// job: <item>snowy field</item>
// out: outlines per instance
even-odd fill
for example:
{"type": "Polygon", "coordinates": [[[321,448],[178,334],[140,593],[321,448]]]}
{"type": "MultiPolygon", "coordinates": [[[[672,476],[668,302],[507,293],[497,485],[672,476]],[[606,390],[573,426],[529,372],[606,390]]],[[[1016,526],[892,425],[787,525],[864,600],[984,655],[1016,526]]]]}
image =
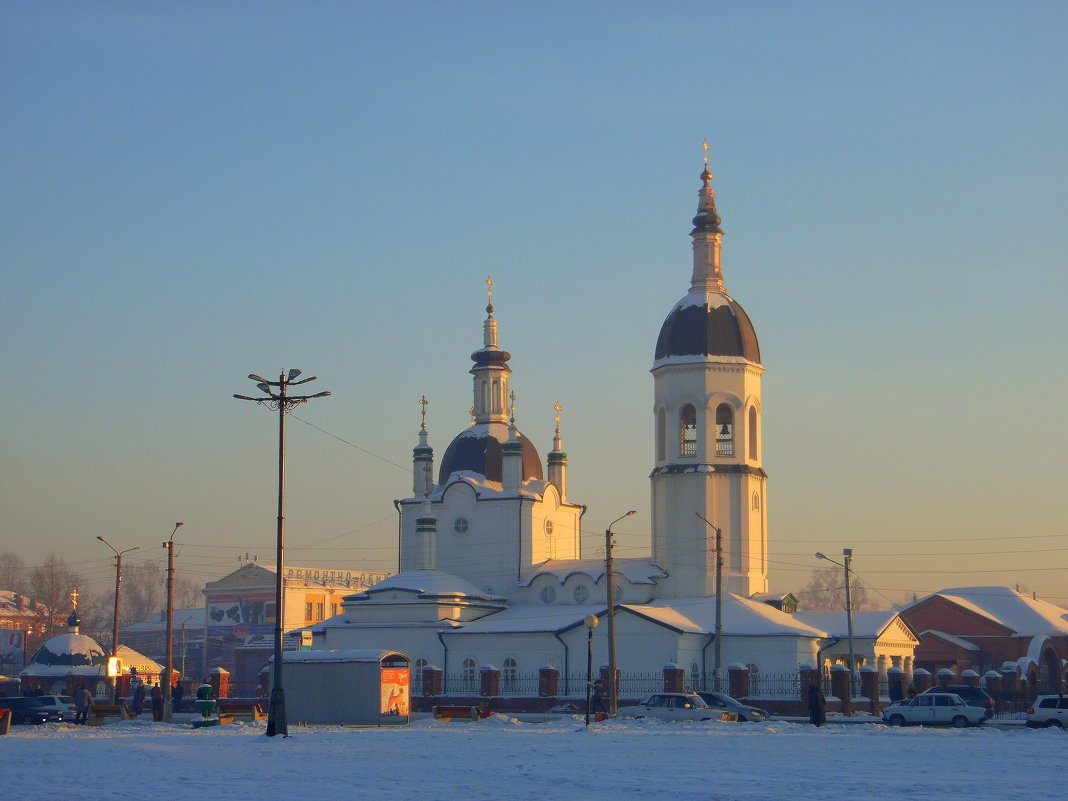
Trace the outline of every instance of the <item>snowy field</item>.
{"type": "Polygon", "coordinates": [[[15,728],[0,740],[0,798],[21,801],[144,799],[179,801],[295,799],[461,799],[465,801],[687,799],[802,801],[836,799],[959,799],[1061,798],[1065,792],[1068,733],[1060,730],[934,729],[891,729],[878,724],[829,725],[821,729],[795,723],[744,724],[619,721],[596,724],[586,731],[580,718],[527,725],[499,715],[476,724],[418,721],[406,727],[349,729],[335,727],[293,728],[289,739],[265,737],[263,723],[195,730],[183,725],[132,721],[88,728],[64,724],[15,728]]]}

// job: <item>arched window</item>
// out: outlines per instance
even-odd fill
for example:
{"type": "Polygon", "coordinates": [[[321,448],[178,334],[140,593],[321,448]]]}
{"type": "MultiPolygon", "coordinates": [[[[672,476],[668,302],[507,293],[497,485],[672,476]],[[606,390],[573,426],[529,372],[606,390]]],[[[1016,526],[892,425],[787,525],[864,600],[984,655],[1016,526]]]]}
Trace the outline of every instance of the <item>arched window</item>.
{"type": "Polygon", "coordinates": [[[489,393],[487,381],[481,381],[481,413],[487,413],[489,410],[489,393]]]}
{"type": "Polygon", "coordinates": [[[518,660],[512,657],[504,659],[501,677],[502,683],[502,690],[506,693],[514,692],[517,688],[518,678],[518,660]]]}
{"type": "Polygon", "coordinates": [[[755,406],[750,406],[748,416],[748,458],[755,461],[759,458],[758,454],[757,413],[755,406]]]}
{"type": "Polygon", "coordinates": [[[760,511],[760,498],[758,493],[754,491],[752,498],[752,511],[760,511]]]}
{"type": "Polygon", "coordinates": [[[429,663],[426,658],[420,657],[414,662],[411,687],[413,692],[417,694],[422,694],[423,682],[423,671],[429,663]]]}
{"type": "Polygon", "coordinates": [[[680,456],[695,456],[697,452],[697,423],[696,410],[693,405],[687,404],[680,410],[680,456]]]}
{"type": "Polygon", "coordinates": [[[664,461],[666,457],[666,411],[663,407],[657,411],[656,422],[656,461],[664,461]]]}
{"type": "Polygon", "coordinates": [[[492,397],[493,413],[500,413],[501,409],[500,396],[500,385],[498,380],[494,380],[492,383],[492,397]]]}
{"type": "Polygon", "coordinates": [[[472,658],[465,658],[462,664],[462,688],[464,692],[470,693],[477,692],[479,688],[479,672],[476,661],[472,658]]]}
{"type": "Polygon", "coordinates": [[[734,456],[733,437],[733,411],[728,404],[724,403],[718,406],[716,410],[716,456],[734,456]]]}

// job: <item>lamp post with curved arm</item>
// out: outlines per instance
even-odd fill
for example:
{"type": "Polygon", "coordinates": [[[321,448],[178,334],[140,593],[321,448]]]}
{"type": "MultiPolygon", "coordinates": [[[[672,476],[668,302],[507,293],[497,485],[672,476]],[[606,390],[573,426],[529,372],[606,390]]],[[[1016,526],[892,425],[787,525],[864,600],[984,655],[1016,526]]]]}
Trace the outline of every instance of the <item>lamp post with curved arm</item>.
{"type": "MultiPolygon", "coordinates": [[[[121,602],[122,556],[127,553],[139,549],[139,545],[121,551],[117,549],[103,537],[98,535],[97,539],[104,543],[114,552],[116,560],[116,571],[114,601],[114,613],[111,657],[117,657],[119,631],[119,622],[121,602]]],[[[113,681],[113,702],[116,706],[119,702],[120,684],[120,676],[114,676],[113,681]]]]}
{"type": "Polygon", "coordinates": [[[848,656],[850,676],[850,693],[855,696],[856,692],[855,659],[850,578],[850,565],[853,553],[850,547],[843,549],[844,563],[838,562],[819,552],[815,553],[816,558],[825,560],[844,569],[845,591],[845,610],[847,614],[847,626],[849,655],[848,656]]]}
{"type": "Polygon", "coordinates": [[[173,651],[174,579],[174,535],[184,523],[178,521],[168,540],[162,544],[168,553],[167,582],[167,597],[165,651],[165,681],[161,681],[164,707],[163,711],[164,721],[171,722],[173,712],[171,702],[172,691],[173,651]]]}
{"type": "Polygon", "coordinates": [[[629,516],[636,514],[636,510],[631,510],[611,522],[605,532],[606,547],[605,545],[606,563],[608,634],[610,696],[609,715],[616,716],[618,709],[618,688],[617,683],[614,613],[615,600],[614,595],[613,544],[612,526],[629,516]]]}
{"type": "Polygon", "coordinates": [[[257,388],[264,392],[267,397],[250,397],[234,393],[233,398],[260,403],[279,412],[278,483],[278,503],[276,549],[276,573],[273,684],[270,700],[266,736],[288,735],[282,679],[282,645],[284,614],[284,543],[285,431],[286,414],[296,406],[312,399],[331,396],[329,391],[303,396],[288,395],[287,391],[289,387],[307,383],[316,380],[315,376],[300,380],[296,380],[301,374],[300,370],[292,369],[280,375],[278,381],[270,381],[256,374],[249,374],[248,378],[257,382],[257,388]]]}

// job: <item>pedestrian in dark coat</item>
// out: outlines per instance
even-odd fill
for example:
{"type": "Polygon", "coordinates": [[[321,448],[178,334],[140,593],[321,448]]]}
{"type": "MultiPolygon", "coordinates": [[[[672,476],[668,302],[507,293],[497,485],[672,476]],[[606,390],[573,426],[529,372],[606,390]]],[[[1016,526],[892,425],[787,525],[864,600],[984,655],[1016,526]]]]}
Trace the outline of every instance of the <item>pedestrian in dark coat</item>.
{"type": "Polygon", "coordinates": [[[896,680],[891,682],[891,685],[889,691],[889,698],[891,702],[903,700],[904,696],[901,681],[896,680]]]}
{"type": "Polygon", "coordinates": [[[826,700],[822,691],[817,684],[813,684],[809,687],[807,698],[809,711],[810,723],[818,727],[822,725],[826,722],[825,711],[826,700]]]}
{"type": "Polygon", "coordinates": [[[164,702],[162,689],[158,684],[154,684],[151,691],[151,704],[153,719],[155,721],[161,721],[163,717],[164,702]]]}
{"type": "Polygon", "coordinates": [[[603,698],[604,690],[604,685],[602,679],[596,679],[593,685],[592,711],[597,712],[601,712],[607,714],[608,710],[603,698]]]}
{"type": "Polygon", "coordinates": [[[78,724],[86,725],[89,710],[91,705],[91,697],[87,689],[84,685],[80,685],[75,691],[74,695],[75,713],[74,723],[78,724]]]}
{"type": "Polygon", "coordinates": [[[178,713],[180,710],[184,692],[183,684],[179,681],[175,686],[172,692],[172,713],[178,713]]]}
{"type": "Polygon", "coordinates": [[[139,716],[143,711],[146,695],[146,690],[143,683],[138,683],[134,691],[132,701],[132,710],[134,714],[139,716]]]}

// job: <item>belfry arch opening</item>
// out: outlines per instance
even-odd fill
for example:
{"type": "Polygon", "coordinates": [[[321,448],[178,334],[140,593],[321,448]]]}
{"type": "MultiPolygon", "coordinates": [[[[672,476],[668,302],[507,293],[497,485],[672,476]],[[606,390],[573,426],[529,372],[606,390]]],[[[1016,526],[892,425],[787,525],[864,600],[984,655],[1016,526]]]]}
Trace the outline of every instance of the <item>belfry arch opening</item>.
{"type": "Polygon", "coordinates": [[[716,456],[727,457],[734,455],[734,419],[733,410],[729,404],[723,403],[716,408],[716,446],[715,450],[716,456]]]}
{"type": "Polygon", "coordinates": [[[695,456],[697,452],[697,418],[695,406],[686,403],[680,411],[680,456],[695,456]]]}

